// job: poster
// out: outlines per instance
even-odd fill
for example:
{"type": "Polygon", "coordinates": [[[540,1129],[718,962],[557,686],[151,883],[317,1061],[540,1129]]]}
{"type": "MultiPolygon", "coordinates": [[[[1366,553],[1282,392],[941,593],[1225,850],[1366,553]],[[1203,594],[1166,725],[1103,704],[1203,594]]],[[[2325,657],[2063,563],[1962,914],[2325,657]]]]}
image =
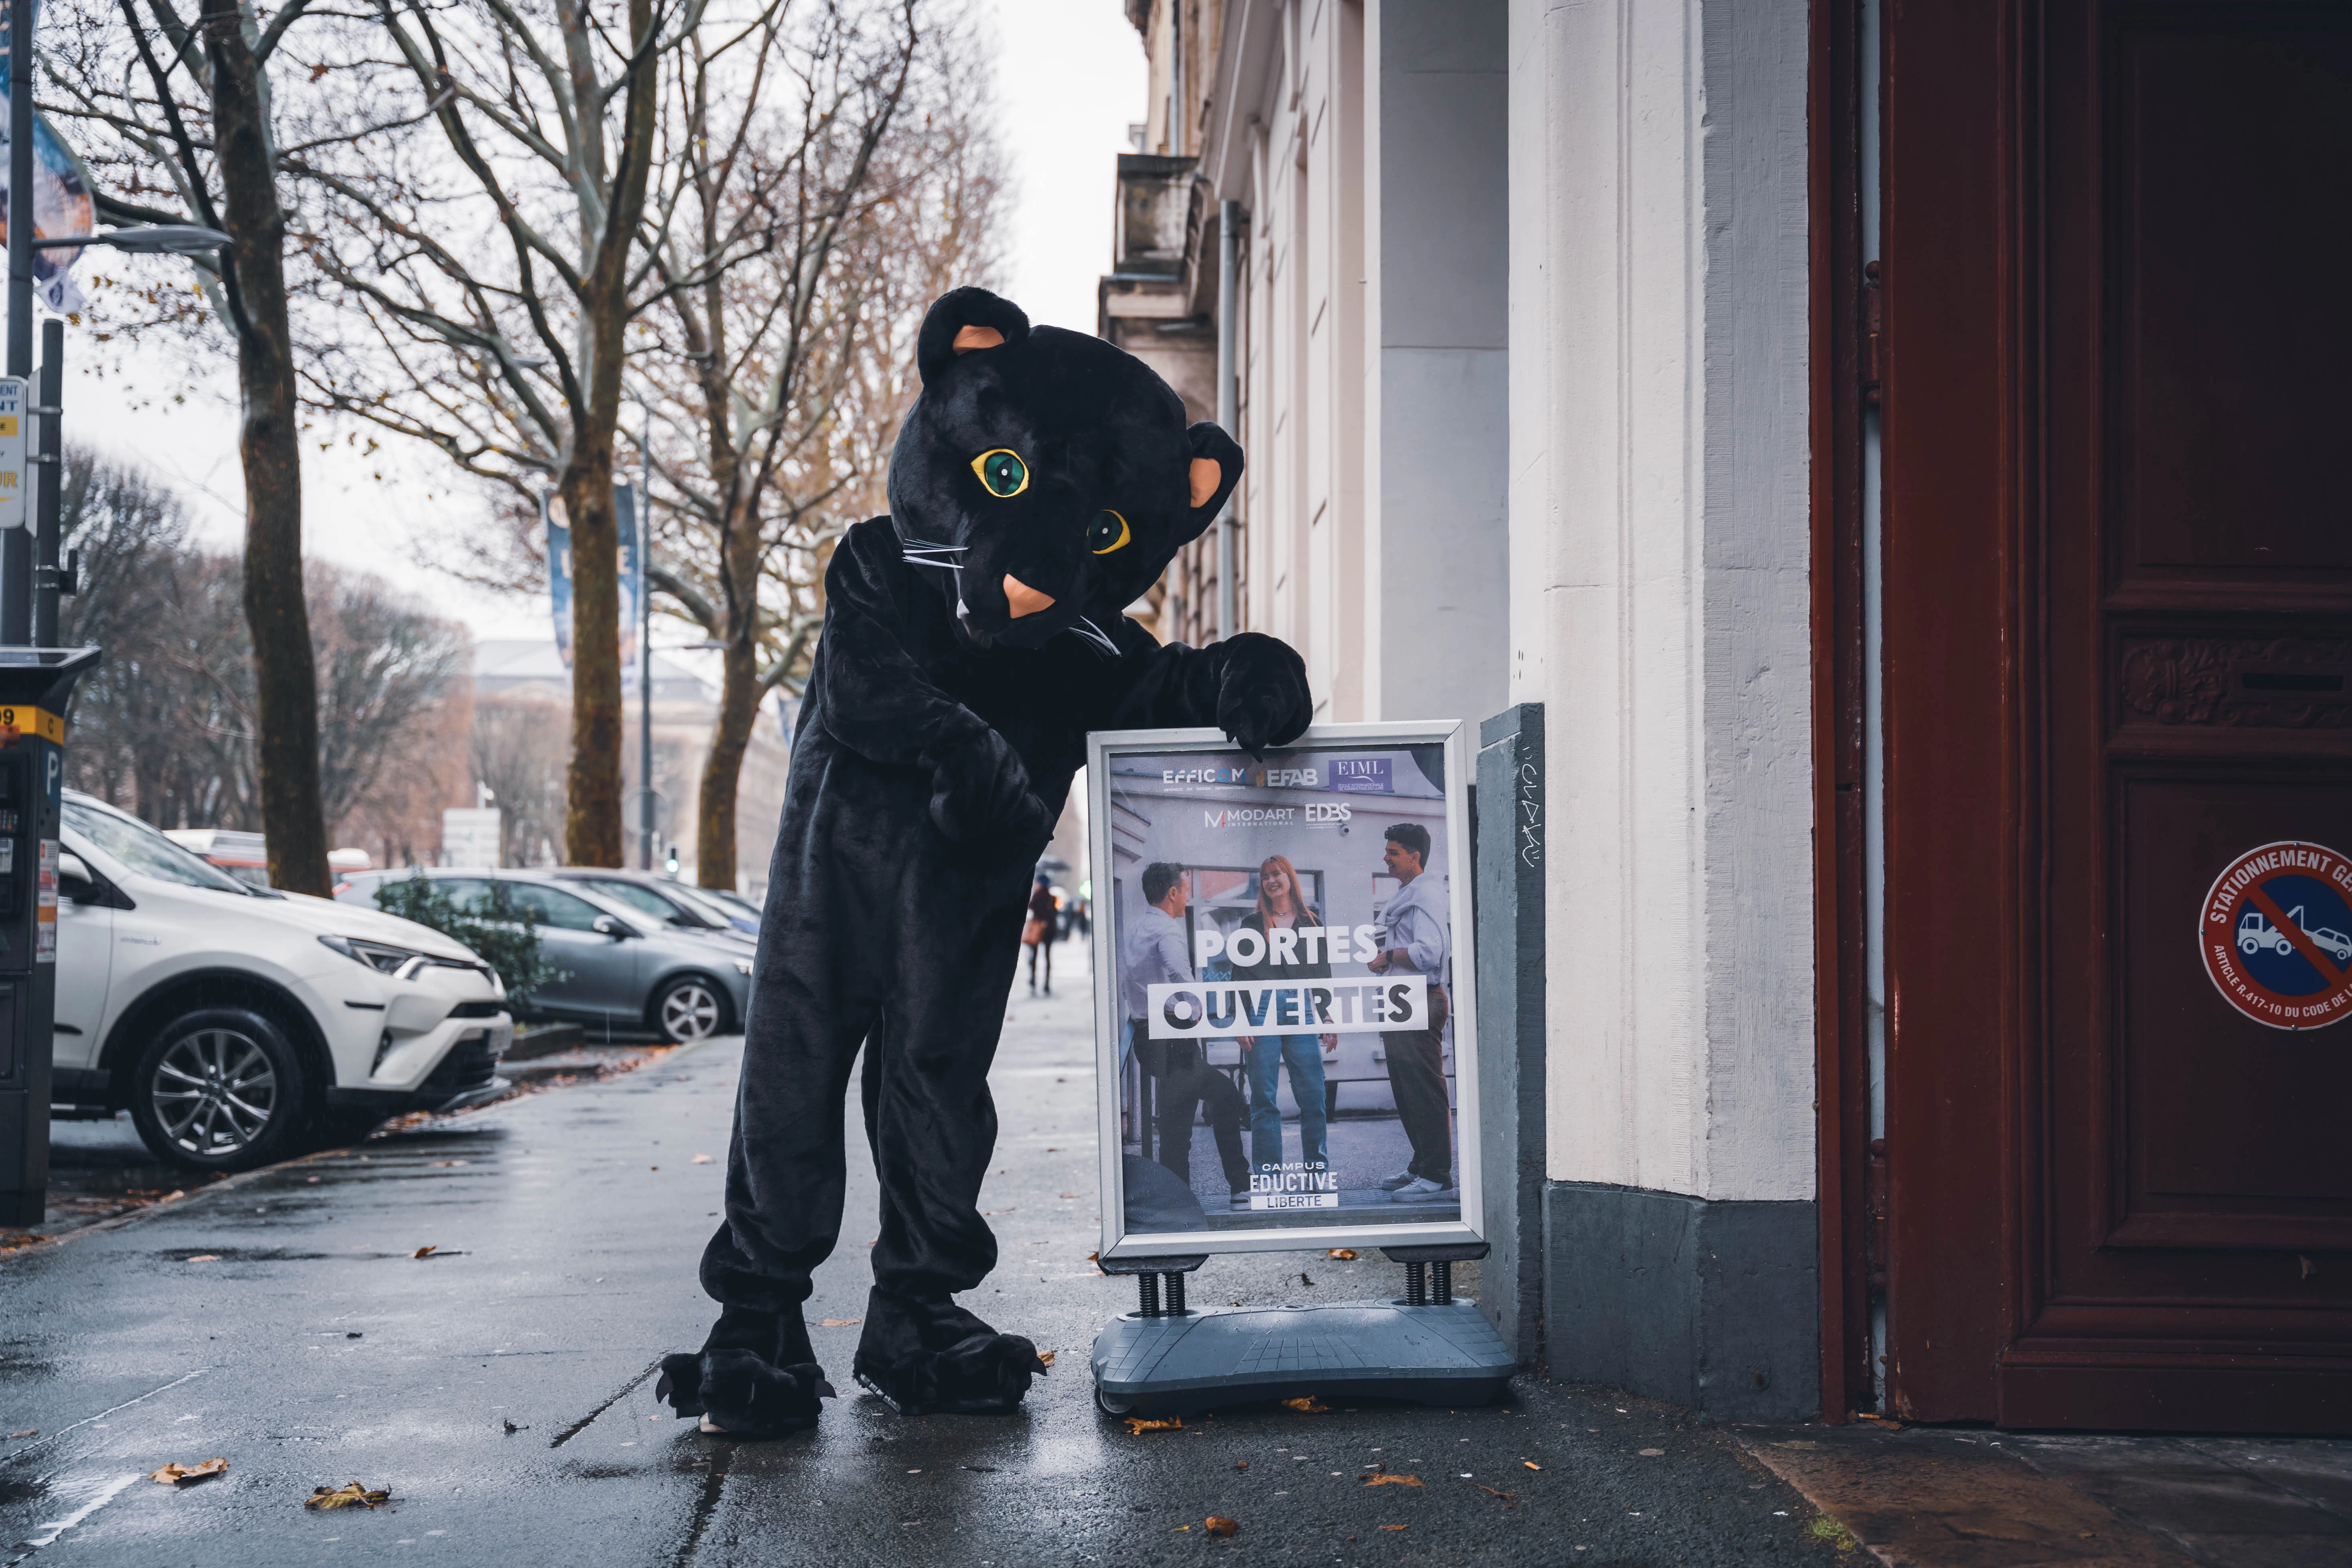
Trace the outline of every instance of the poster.
{"type": "Polygon", "coordinates": [[[1097,902],[1097,1047],[1102,1098],[1107,1256],[1476,1238],[1475,1143],[1466,766],[1455,724],[1326,726],[1288,748],[1254,758],[1210,731],[1134,731],[1093,736],[1088,778],[1097,902]]]}

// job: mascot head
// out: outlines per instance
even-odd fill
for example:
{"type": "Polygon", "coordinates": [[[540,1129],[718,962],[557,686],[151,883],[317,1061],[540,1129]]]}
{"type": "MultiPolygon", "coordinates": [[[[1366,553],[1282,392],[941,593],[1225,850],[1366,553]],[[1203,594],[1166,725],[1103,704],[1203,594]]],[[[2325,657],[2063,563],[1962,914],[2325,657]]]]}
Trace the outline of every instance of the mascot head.
{"type": "Polygon", "coordinates": [[[1242,448],[1213,422],[1186,426],[1181,398],[1143,363],[1096,337],[1030,323],[1018,306],[982,289],[963,287],[940,297],[927,313],[916,351],[922,387],[894,447],[887,482],[892,519],[908,560],[930,570],[963,635],[977,646],[1035,647],[1066,631],[1108,647],[1107,629],[1160,575],[1179,547],[1200,535],[1216,516],[1242,471],[1242,448]]]}

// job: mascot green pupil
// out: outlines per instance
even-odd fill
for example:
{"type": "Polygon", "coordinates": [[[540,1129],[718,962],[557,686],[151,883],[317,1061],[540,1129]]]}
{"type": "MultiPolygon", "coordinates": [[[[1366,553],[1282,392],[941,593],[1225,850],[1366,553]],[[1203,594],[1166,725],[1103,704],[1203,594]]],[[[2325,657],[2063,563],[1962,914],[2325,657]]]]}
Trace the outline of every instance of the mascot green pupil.
{"type": "Polygon", "coordinates": [[[700,1282],[722,1310],[702,1350],[666,1356],[658,1394],[709,1431],[757,1438],[812,1426],[831,1389],[802,1318],[814,1271],[838,1242],[845,1181],[845,1100],[854,1070],[883,1203],[872,1288],[852,1372],[899,1413],[1013,1411],[1042,1368],[1030,1340],[998,1331],[953,1302],[995,1267],[997,1243],[976,1205],[997,1130],[986,1077],[998,1042],[1033,869],[1058,819],[1090,730],[1214,725],[1253,752],[1296,740],[1313,716],[1304,662],[1284,643],[1246,632],[1201,649],[1157,643],[1122,613],[1215,517],[1242,473],[1242,449],[1215,424],[1186,425],[1181,399],[1141,362],[1091,336],[1031,324],[1016,305],[971,287],[934,302],[916,345],[922,390],[896,440],[888,479],[890,512],[848,529],[827,566],[825,616],[796,731],[761,931],[728,1164],[725,1218],[703,1253],[700,1282]]]}

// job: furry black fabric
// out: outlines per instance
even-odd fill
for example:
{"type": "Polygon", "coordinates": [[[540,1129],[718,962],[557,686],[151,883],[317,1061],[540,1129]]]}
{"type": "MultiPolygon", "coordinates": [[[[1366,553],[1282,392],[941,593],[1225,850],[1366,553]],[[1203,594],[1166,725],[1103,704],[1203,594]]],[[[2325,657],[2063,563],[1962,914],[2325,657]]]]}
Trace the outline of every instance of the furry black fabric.
{"type": "Polygon", "coordinates": [[[937,1413],[992,1414],[1008,1412],[1017,1405],[1036,1376],[1047,1371],[1030,1339],[997,1332],[976,1316],[949,1301],[915,1300],[876,1287],[870,1293],[866,1322],[852,1370],[858,1383],[885,1400],[898,1414],[911,1415],[937,1413]]]}
{"type": "Polygon", "coordinates": [[[683,1416],[704,1416],[707,1427],[746,1437],[772,1436],[814,1426],[821,1410],[820,1398],[836,1397],[814,1353],[799,1310],[778,1313],[730,1306],[723,1310],[701,1352],[665,1356],[655,1395],[683,1416]]]}
{"type": "Polygon", "coordinates": [[[846,1170],[842,1105],[859,1049],[865,1127],[881,1185],[881,1234],[871,1253],[876,1286],[856,1370],[901,1409],[1012,1409],[1038,1365],[1028,1341],[998,1333],[948,1300],[980,1284],[997,1261],[995,1241],[976,1206],[997,1131],[987,1079],[1014,969],[1029,879],[1095,729],[1214,725],[1254,752],[1295,740],[1313,712],[1302,660],[1279,641],[1247,633],[1202,649],[1160,645],[1121,613],[1215,517],[1242,471],[1240,448],[1215,425],[1184,426],[1181,400],[1146,365],[1097,339],[1029,323],[1015,305],[969,288],[936,301],[918,339],[923,388],[893,449],[889,515],[851,527],[827,566],[825,618],[802,711],[767,896],[727,1174],[727,1214],[701,1262],[704,1289],[730,1310],[798,1323],[814,1269],[837,1243],[846,1170]]]}

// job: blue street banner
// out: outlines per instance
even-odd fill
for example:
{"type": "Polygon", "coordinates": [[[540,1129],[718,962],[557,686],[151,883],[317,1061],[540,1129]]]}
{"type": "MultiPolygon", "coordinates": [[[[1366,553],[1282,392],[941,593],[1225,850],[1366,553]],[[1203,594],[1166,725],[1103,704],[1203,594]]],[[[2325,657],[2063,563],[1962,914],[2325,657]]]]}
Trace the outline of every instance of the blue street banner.
{"type": "MultiPolygon", "coordinates": [[[[79,159],[40,115],[35,119],[34,225],[37,238],[86,237],[93,232],[95,212],[92,181],[79,159]]],[[[33,254],[36,294],[48,309],[60,315],[77,315],[87,304],[70,274],[82,254],[82,247],[50,250],[36,249],[33,254]]],[[[0,38],[0,244],[5,244],[8,133],[5,37],[0,38]]]]}
{"type": "MultiPolygon", "coordinates": [[[[634,699],[638,686],[637,644],[642,618],[641,605],[644,590],[643,555],[636,521],[636,490],[634,485],[615,485],[616,514],[620,536],[619,627],[623,696],[634,699]]],[[[572,667],[573,651],[573,561],[570,533],[562,500],[551,492],[542,497],[552,624],[560,656],[566,669],[572,667]]]]}

